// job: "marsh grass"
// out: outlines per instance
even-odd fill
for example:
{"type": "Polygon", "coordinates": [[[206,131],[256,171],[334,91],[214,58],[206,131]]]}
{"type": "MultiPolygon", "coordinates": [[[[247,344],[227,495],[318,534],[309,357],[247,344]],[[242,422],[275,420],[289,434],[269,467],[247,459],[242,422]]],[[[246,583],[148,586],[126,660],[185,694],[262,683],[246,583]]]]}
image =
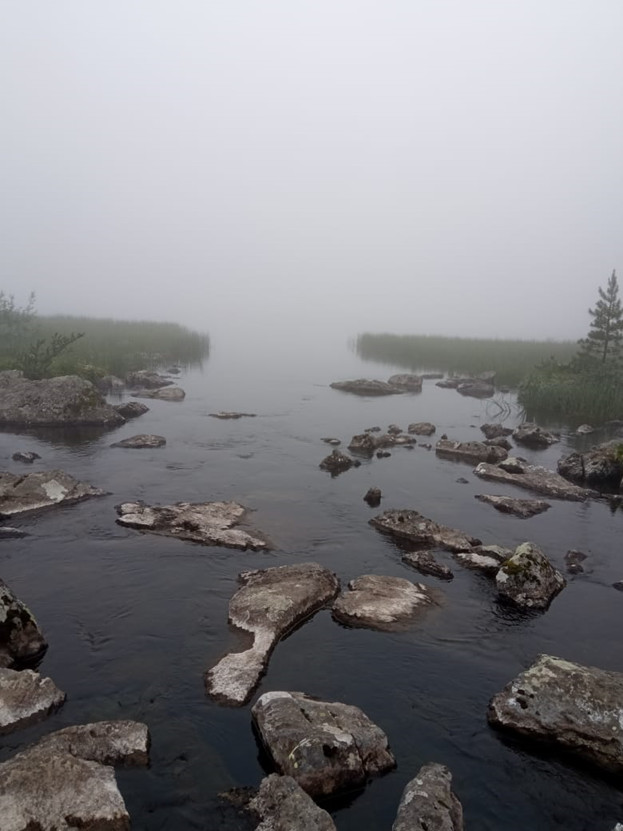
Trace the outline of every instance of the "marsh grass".
{"type": "Polygon", "coordinates": [[[456,338],[442,336],[377,334],[365,333],[358,336],[356,342],[356,352],[362,359],[400,366],[413,372],[424,371],[441,371],[451,374],[475,375],[489,370],[496,371],[496,384],[515,388],[539,364],[551,359],[559,363],[570,361],[577,351],[577,344],[573,341],[546,341],[456,338]]]}

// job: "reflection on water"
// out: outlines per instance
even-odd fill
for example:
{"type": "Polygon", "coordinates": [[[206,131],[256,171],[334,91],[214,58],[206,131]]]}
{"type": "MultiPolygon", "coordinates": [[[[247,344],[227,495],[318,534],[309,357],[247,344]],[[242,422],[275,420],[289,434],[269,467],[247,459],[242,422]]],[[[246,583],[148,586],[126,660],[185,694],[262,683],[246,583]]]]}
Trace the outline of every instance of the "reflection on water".
{"type": "MultiPolygon", "coordinates": [[[[182,405],[150,400],[148,414],[111,432],[68,443],[61,437],[0,434],[0,452],[5,468],[15,471],[61,468],[110,492],[110,496],[11,522],[29,531],[28,538],[0,542],[0,575],[34,611],[51,645],[40,669],[69,694],[65,707],[46,722],[2,739],[1,759],[43,734],[68,724],[103,718],[138,718],[150,724],[153,762],[148,770],[119,771],[118,778],[137,830],[244,828],[235,808],[220,804],[217,794],[232,787],[257,785],[265,771],[247,707],[224,708],[205,698],[202,673],[241,641],[227,626],[227,608],[241,570],[313,560],[336,571],[343,584],[364,572],[395,575],[435,585],[444,597],[441,607],[405,633],[380,633],[337,626],[328,611],[321,612],[277,646],[258,693],[283,687],[358,705],[387,732],[399,767],[362,790],[327,803],[340,830],[390,829],[404,785],[425,761],[442,761],[452,769],[468,827],[484,829],[610,829],[621,816],[622,795],[612,782],[520,741],[502,738],[487,727],[487,701],[542,651],[609,669],[623,670],[612,636],[620,630],[621,596],[610,585],[623,577],[619,558],[621,513],[603,504],[554,503],[549,512],[526,521],[500,514],[473,497],[480,492],[513,493],[510,488],[477,481],[469,466],[437,458],[424,448],[392,448],[389,459],[362,459],[362,465],[333,479],[317,467],[331,449],[320,438],[329,435],[347,441],[368,426],[433,421],[440,433],[462,441],[481,437],[479,425],[496,417],[494,402],[466,398],[426,380],[421,394],[364,399],[330,390],[329,382],[371,374],[342,344],[328,343],[322,348],[271,351],[218,348],[203,371],[186,372],[178,381],[188,394],[182,405]],[[492,543],[513,546],[528,539],[538,544],[561,570],[568,548],[587,552],[586,571],[573,577],[545,615],[523,615],[498,604],[490,580],[461,568],[448,553],[440,557],[456,574],[449,584],[422,577],[401,562],[402,548],[367,524],[373,514],[362,497],[371,486],[382,488],[382,508],[410,508],[492,543]],[[253,509],[252,522],[275,542],[275,550],[264,553],[207,548],[116,526],[114,505],[128,499],[159,503],[233,498],[253,509]],[[156,450],[111,450],[109,444],[139,432],[165,435],[167,446],[156,450]],[[219,410],[255,411],[257,419],[222,421],[204,416],[219,410]],[[36,450],[43,458],[27,469],[10,460],[16,450],[36,450]]],[[[577,439],[563,435],[562,444],[541,452],[522,449],[521,455],[550,467],[577,439]]]]}

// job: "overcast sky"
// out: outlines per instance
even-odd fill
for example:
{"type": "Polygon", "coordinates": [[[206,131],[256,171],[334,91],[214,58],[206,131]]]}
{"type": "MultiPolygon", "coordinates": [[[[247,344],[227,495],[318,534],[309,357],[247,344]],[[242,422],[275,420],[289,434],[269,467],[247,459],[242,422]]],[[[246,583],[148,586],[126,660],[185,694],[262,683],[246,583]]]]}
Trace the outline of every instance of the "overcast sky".
{"type": "Polygon", "coordinates": [[[621,0],[367,0],[61,0],[0,3],[1,106],[0,286],[21,301],[34,289],[39,311],[174,320],[211,333],[258,331],[289,334],[300,330],[381,331],[537,338],[578,338],[588,329],[588,309],[615,267],[623,279],[623,6],[621,0]]]}

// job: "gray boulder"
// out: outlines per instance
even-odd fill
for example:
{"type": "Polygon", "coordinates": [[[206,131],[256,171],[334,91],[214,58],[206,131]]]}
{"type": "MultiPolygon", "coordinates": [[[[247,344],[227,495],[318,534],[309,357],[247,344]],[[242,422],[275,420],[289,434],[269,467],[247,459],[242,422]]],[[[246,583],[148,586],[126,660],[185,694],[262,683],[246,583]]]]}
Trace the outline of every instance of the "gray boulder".
{"type": "Polygon", "coordinates": [[[278,772],[293,777],[304,790],[313,797],[327,796],[340,791],[361,787],[369,778],[395,767],[395,760],[389,749],[387,735],[357,707],[341,703],[316,700],[300,692],[273,691],[263,694],[252,707],[252,715],[260,737],[278,772]]]}
{"type": "Polygon", "coordinates": [[[238,576],[243,586],[233,595],[229,605],[229,621],[234,627],[251,635],[253,644],[245,651],[228,654],[205,674],[206,691],[214,698],[228,704],[241,705],[249,698],[265,669],[274,646],[286,633],[316,612],[337,595],[339,582],[335,574],[315,563],[305,563],[298,565],[284,566],[255,571],[244,572],[238,576]]]}
{"type": "Polygon", "coordinates": [[[363,498],[366,503],[371,507],[379,507],[382,497],[382,493],[380,489],[375,487],[369,489],[366,493],[363,498]]]}
{"type": "Polygon", "coordinates": [[[139,370],[127,374],[125,380],[128,387],[135,389],[158,389],[173,384],[173,381],[154,371],[148,370],[139,370]]]}
{"type": "Polygon", "coordinates": [[[118,514],[117,523],[131,528],[199,543],[233,548],[259,550],[269,548],[267,540],[254,531],[254,535],[234,527],[245,518],[247,511],[244,507],[234,502],[177,503],[165,506],[148,506],[143,501],[123,503],[115,508],[118,514]]]}
{"type": "Polygon", "coordinates": [[[130,831],[130,818],[115,779],[112,764],[144,765],[148,763],[149,732],[144,724],[127,721],[93,723],[69,728],[52,733],[0,765],[0,814],[3,831],[67,831],[78,828],[88,831],[130,831]]]}
{"type": "Polygon", "coordinates": [[[622,444],[620,440],[615,440],[594,448],[584,453],[572,453],[560,459],[557,466],[558,473],[562,476],[571,481],[587,487],[613,491],[620,491],[623,478],[623,455],[620,450],[622,444]]]}
{"type": "Polygon", "coordinates": [[[562,574],[553,567],[545,555],[533,543],[527,542],[517,547],[514,554],[502,564],[496,575],[496,585],[501,598],[523,609],[546,609],[554,598],[566,585],[566,581],[562,574]]]}
{"type": "Polygon", "coordinates": [[[361,462],[352,458],[341,452],[336,449],[318,464],[320,468],[329,472],[334,477],[343,472],[348,470],[352,467],[356,467],[360,466],[361,462]]]}
{"type": "Polygon", "coordinates": [[[504,448],[496,446],[488,446],[483,443],[475,441],[463,442],[442,439],[437,442],[435,449],[436,455],[442,458],[463,461],[472,464],[483,462],[494,464],[507,458],[507,452],[504,448]]]}
{"type": "Polygon", "coordinates": [[[451,580],[454,576],[451,570],[446,566],[438,562],[431,551],[421,551],[417,552],[408,552],[402,555],[402,561],[418,570],[420,573],[433,576],[443,580],[451,580]]]}
{"type": "Polygon", "coordinates": [[[59,470],[53,470],[26,474],[21,476],[6,472],[0,472],[0,519],[61,504],[73,504],[93,497],[106,495],[106,492],[83,482],[78,481],[68,474],[59,470]]]}
{"type": "Polygon", "coordinates": [[[137,401],[127,401],[112,406],[124,419],[130,419],[135,418],[149,411],[149,407],[142,403],[137,401]]]}
{"type": "Polygon", "coordinates": [[[393,375],[389,378],[387,383],[395,387],[403,388],[407,391],[412,392],[419,392],[422,388],[423,380],[421,376],[413,374],[408,374],[404,373],[402,374],[397,374],[393,375]]]}
{"type": "Polygon", "coordinates": [[[500,447],[509,452],[511,451],[512,445],[507,438],[502,436],[490,439],[485,439],[484,444],[488,446],[500,447]]]}
{"type": "Polygon", "coordinates": [[[495,390],[493,384],[486,380],[480,379],[469,379],[471,380],[462,381],[456,388],[461,395],[479,398],[486,398],[494,396],[495,390]]]}
{"type": "Polygon", "coordinates": [[[47,648],[47,644],[31,612],[15,595],[5,582],[0,579],[0,667],[10,667],[16,663],[21,663],[38,660],[47,648]]]}
{"type": "Polygon", "coordinates": [[[134,397],[142,398],[155,399],[167,401],[172,401],[176,402],[181,401],[185,398],[185,392],[182,388],[174,386],[157,389],[144,389],[133,393],[134,397]]]}
{"type": "Polygon", "coordinates": [[[512,428],[505,427],[499,423],[488,423],[481,425],[480,429],[484,434],[487,439],[493,439],[501,437],[505,437],[511,435],[513,431],[512,428]]]}
{"type": "Polygon", "coordinates": [[[463,831],[463,813],[461,803],[451,789],[452,776],[448,768],[440,764],[430,763],[423,766],[405,788],[401,798],[396,819],[392,827],[392,831],[463,831]]]}
{"type": "Polygon", "coordinates": [[[480,540],[465,534],[458,530],[441,525],[413,510],[389,510],[369,520],[370,524],[381,532],[406,540],[424,548],[439,548],[451,551],[468,551],[474,546],[480,544],[480,540]]]}
{"type": "Polygon", "coordinates": [[[572,501],[585,501],[589,498],[597,496],[596,492],[571,483],[558,474],[543,467],[525,464],[516,459],[509,459],[497,465],[481,462],[473,471],[480,478],[500,483],[511,484],[550,497],[572,501]],[[512,466],[508,463],[512,461],[512,466]]]}
{"type": "Polygon", "coordinates": [[[525,422],[519,426],[513,431],[512,436],[517,443],[533,448],[545,448],[560,441],[559,437],[545,430],[534,423],[530,422],[525,422]]]}
{"type": "Polygon", "coordinates": [[[550,503],[543,500],[518,499],[505,496],[481,494],[476,494],[475,498],[483,502],[492,506],[497,510],[503,513],[511,514],[520,518],[529,518],[544,512],[551,507],[550,503]]]}
{"type": "Polygon", "coordinates": [[[21,452],[16,452],[12,454],[12,460],[17,461],[28,464],[32,464],[36,460],[42,458],[39,454],[33,451],[23,451],[21,452]]]}
{"type": "Polygon", "coordinates": [[[29,380],[14,372],[0,372],[0,428],[26,429],[36,427],[63,427],[92,426],[113,427],[123,423],[124,419],[111,405],[107,404],[102,395],[92,383],[77,376],[64,376],[41,380],[29,380]]]}
{"type": "Polygon", "coordinates": [[[63,704],[66,697],[65,693],[58,689],[50,678],[41,677],[38,673],[28,670],[17,671],[12,669],[0,667],[0,735],[7,733],[44,719],[63,704]]]}
{"type": "Polygon", "coordinates": [[[404,578],[374,575],[363,575],[349,582],[347,592],[342,592],[333,604],[332,615],[338,621],[349,626],[362,627],[388,631],[393,631],[404,628],[412,622],[417,615],[435,605],[436,601],[430,589],[420,583],[414,583],[404,578]]]}
{"type": "Polygon", "coordinates": [[[111,444],[111,447],[116,448],[145,449],[159,448],[166,445],[166,439],[162,436],[151,434],[138,434],[111,444]]]}
{"type": "Polygon", "coordinates": [[[623,721],[621,717],[621,704],[623,700],[623,674],[578,664],[548,655],[540,655],[530,667],[519,675],[491,700],[488,712],[489,722],[494,726],[554,745],[579,757],[605,770],[620,776],[623,772],[623,721]]]}
{"type": "Polygon", "coordinates": [[[435,433],[436,429],[435,425],[429,422],[416,422],[408,425],[408,433],[419,435],[429,436],[435,433]]]}
{"type": "Polygon", "coordinates": [[[255,831],[335,831],[335,826],[329,814],[317,805],[292,777],[272,774],[262,780],[257,794],[249,803],[248,808],[256,814],[261,821],[255,831]]]}
{"type": "Polygon", "coordinates": [[[331,388],[363,396],[376,396],[400,394],[404,393],[405,389],[379,380],[358,379],[348,381],[334,382],[330,384],[331,388]]]}

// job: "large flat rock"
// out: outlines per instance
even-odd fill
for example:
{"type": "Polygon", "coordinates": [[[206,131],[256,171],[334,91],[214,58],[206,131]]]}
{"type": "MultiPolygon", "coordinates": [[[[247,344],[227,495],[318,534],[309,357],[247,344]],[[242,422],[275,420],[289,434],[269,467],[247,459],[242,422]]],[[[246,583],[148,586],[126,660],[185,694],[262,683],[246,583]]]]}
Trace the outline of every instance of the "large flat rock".
{"type": "Polygon", "coordinates": [[[542,467],[519,462],[519,460],[513,460],[514,473],[501,466],[482,462],[474,469],[474,473],[480,478],[491,481],[514,485],[547,496],[564,500],[575,501],[585,501],[589,498],[598,495],[593,491],[574,485],[555,472],[542,467]]]}
{"type": "Polygon", "coordinates": [[[452,790],[452,775],[447,767],[436,763],[430,763],[422,766],[414,778],[406,785],[401,798],[396,819],[392,827],[392,831],[463,831],[463,810],[460,802],[452,790]]]}
{"type": "Polygon", "coordinates": [[[10,667],[17,664],[38,660],[47,648],[47,644],[32,613],[16,596],[7,584],[0,580],[0,667],[10,667]]]}
{"type": "Polygon", "coordinates": [[[480,544],[481,541],[458,530],[447,527],[425,517],[415,510],[397,510],[391,509],[369,520],[370,524],[378,530],[401,539],[407,540],[418,546],[430,548],[440,548],[452,551],[468,551],[474,546],[480,544]]]}
{"type": "Polygon", "coordinates": [[[399,577],[374,575],[363,575],[349,582],[347,591],[342,593],[333,604],[332,614],[337,621],[350,626],[392,631],[404,628],[423,612],[437,604],[432,591],[420,583],[415,583],[399,577]]]}
{"type": "Polygon", "coordinates": [[[61,706],[64,702],[66,697],[65,693],[58,689],[52,680],[41,676],[36,672],[29,670],[18,671],[0,667],[0,734],[4,734],[38,721],[42,720],[61,706]]]}
{"type": "Polygon", "coordinates": [[[320,609],[336,595],[339,589],[339,582],[335,574],[315,563],[304,563],[241,573],[239,580],[244,584],[233,596],[229,605],[229,622],[238,629],[251,634],[254,643],[246,651],[230,653],[206,673],[205,681],[208,694],[228,704],[241,705],[249,698],[265,669],[274,646],[287,632],[320,609]]]}
{"type": "Polygon", "coordinates": [[[546,511],[551,507],[550,503],[543,500],[521,499],[498,495],[478,494],[474,497],[485,503],[490,505],[500,512],[513,515],[522,518],[530,518],[546,511]]]}
{"type": "Polygon", "coordinates": [[[435,452],[439,457],[453,460],[462,461],[472,464],[481,462],[496,463],[507,458],[508,454],[504,448],[496,446],[487,445],[481,442],[475,441],[462,442],[445,439],[440,439],[435,446],[435,452]]]}
{"type": "Polygon", "coordinates": [[[376,775],[395,767],[395,760],[389,749],[387,737],[358,707],[337,702],[318,701],[300,692],[275,691],[263,694],[252,707],[252,715],[262,741],[279,772],[293,777],[310,796],[326,796],[342,790],[363,786],[370,776],[376,775]]]}
{"type": "Polygon", "coordinates": [[[115,507],[118,514],[117,522],[122,525],[144,531],[210,545],[242,549],[262,550],[269,547],[268,541],[257,532],[251,533],[235,527],[246,517],[247,509],[235,502],[176,503],[172,505],[153,507],[139,501],[123,503],[115,507]]]}
{"type": "Polygon", "coordinates": [[[67,831],[78,828],[88,831],[129,831],[130,819],[123,799],[118,789],[112,764],[147,765],[149,739],[146,725],[128,721],[96,723],[67,728],[51,734],[0,765],[0,820],[2,831],[67,831]]]}
{"type": "Polygon", "coordinates": [[[619,774],[623,773],[623,674],[574,663],[548,655],[540,655],[529,669],[519,675],[491,700],[487,717],[493,726],[506,729],[530,738],[556,745],[607,771],[619,774]]]}
{"type": "Polygon", "coordinates": [[[292,777],[272,774],[262,780],[257,794],[249,803],[249,807],[261,820],[255,831],[335,831],[335,826],[329,814],[317,805],[292,777]]]}
{"type": "Polygon", "coordinates": [[[106,491],[77,480],[69,474],[59,470],[50,470],[19,475],[0,471],[0,519],[19,514],[60,505],[77,503],[93,497],[106,495],[106,491]]]}
{"type": "Polygon", "coordinates": [[[341,381],[330,383],[331,388],[363,396],[376,396],[401,394],[406,391],[406,387],[401,387],[379,380],[357,379],[355,380],[341,381]]]}

